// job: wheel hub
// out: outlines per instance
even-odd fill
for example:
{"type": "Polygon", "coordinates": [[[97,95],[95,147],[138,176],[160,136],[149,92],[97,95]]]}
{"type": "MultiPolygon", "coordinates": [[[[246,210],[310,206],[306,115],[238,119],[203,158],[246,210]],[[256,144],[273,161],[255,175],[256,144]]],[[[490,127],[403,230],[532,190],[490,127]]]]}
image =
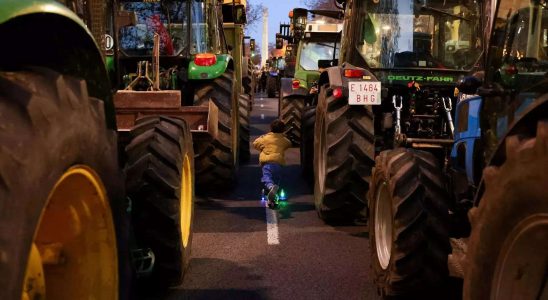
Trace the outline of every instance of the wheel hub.
{"type": "Polygon", "coordinates": [[[548,284],[546,276],[548,260],[548,254],[545,249],[548,249],[548,214],[537,214],[529,217],[521,221],[508,236],[504,243],[498,258],[492,284],[491,292],[491,299],[500,299],[504,298],[513,299],[545,299],[548,295],[548,284]]]}
{"type": "Polygon", "coordinates": [[[382,182],[379,186],[376,194],[374,224],[376,252],[379,264],[383,270],[387,269],[391,259],[391,255],[393,239],[392,212],[392,205],[387,184],[386,182],[382,182]]]}

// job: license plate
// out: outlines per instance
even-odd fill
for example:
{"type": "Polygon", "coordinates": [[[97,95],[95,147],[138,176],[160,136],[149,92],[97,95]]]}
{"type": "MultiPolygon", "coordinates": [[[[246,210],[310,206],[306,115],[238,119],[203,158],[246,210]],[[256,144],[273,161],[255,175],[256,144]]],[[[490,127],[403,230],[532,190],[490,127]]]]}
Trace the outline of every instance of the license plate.
{"type": "Polygon", "coordinates": [[[354,81],[356,82],[348,82],[349,94],[348,101],[349,105],[381,105],[381,82],[354,81]]]}

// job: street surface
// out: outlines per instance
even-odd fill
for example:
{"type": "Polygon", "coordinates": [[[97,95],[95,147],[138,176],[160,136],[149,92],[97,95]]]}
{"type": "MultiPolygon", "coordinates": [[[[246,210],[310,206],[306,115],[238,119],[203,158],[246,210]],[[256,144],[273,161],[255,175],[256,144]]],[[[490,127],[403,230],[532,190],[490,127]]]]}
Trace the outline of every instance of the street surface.
{"type": "MultiPolygon", "coordinates": [[[[274,211],[264,207],[260,200],[260,182],[261,172],[258,162],[258,152],[253,150],[249,164],[240,166],[237,186],[224,194],[197,199],[195,214],[191,262],[182,286],[170,292],[164,299],[374,299],[378,298],[370,272],[367,228],[362,225],[328,226],[318,218],[315,211],[311,187],[301,177],[298,147],[286,151],[286,162],[282,185],[288,196],[287,204],[274,211]]],[[[261,98],[262,93],[256,96],[251,116],[251,140],[268,131],[270,122],[277,117],[277,98],[261,98]]]]}

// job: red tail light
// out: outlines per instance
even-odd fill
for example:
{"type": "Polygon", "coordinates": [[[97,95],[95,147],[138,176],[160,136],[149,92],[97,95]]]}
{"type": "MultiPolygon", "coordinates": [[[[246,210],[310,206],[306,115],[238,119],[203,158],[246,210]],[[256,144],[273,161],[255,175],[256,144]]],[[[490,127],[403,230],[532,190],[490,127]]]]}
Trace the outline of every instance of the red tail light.
{"type": "Polygon", "coordinates": [[[194,59],[194,63],[199,66],[210,66],[215,64],[217,60],[217,58],[215,54],[207,53],[202,53],[200,54],[196,54],[194,59]]]}
{"type": "Polygon", "coordinates": [[[507,76],[508,75],[514,75],[518,73],[518,70],[516,66],[512,64],[508,65],[503,69],[507,76]]]}
{"type": "Polygon", "coordinates": [[[338,87],[334,89],[333,90],[333,96],[336,98],[341,98],[343,95],[342,88],[338,87]]]}
{"type": "Polygon", "coordinates": [[[299,80],[293,80],[292,83],[292,88],[294,89],[298,89],[300,85],[300,84],[299,80]]]}
{"type": "Polygon", "coordinates": [[[344,70],[344,76],[348,78],[361,78],[363,75],[363,71],[361,70],[348,69],[344,70]]]}

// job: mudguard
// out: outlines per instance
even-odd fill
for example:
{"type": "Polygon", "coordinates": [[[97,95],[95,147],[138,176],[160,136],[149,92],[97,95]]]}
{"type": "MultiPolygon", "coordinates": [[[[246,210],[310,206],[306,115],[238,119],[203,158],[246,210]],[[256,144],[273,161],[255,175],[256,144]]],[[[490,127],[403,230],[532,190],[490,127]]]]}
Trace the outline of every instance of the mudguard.
{"type": "Polygon", "coordinates": [[[194,60],[191,60],[188,70],[188,79],[195,80],[201,80],[214,79],[220,76],[225,72],[229,65],[232,61],[232,57],[228,54],[218,54],[216,63],[210,66],[199,66],[194,63],[194,60]]]}
{"type": "Polygon", "coordinates": [[[0,47],[0,70],[15,70],[30,66],[48,68],[64,74],[84,79],[87,83],[89,95],[104,101],[105,117],[109,129],[116,129],[115,114],[109,78],[101,52],[88,29],[81,19],[69,9],[56,1],[48,0],[22,1],[18,0],[0,0],[0,35],[3,41],[3,47],[0,47]]]}
{"type": "Polygon", "coordinates": [[[291,78],[281,78],[281,90],[280,88],[281,97],[279,98],[283,98],[293,96],[301,96],[306,97],[308,94],[308,90],[300,86],[299,88],[295,89],[293,89],[292,84],[293,79],[291,78]]]}
{"type": "MultiPolygon", "coordinates": [[[[500,166],[505,161],[506,153],[505,141],[506,137],[517,134],[519,130],[525,127],[528,128],[536,128],[538,120],[548,118],[548,94],[543,94],[526,108],[519,118],[514,121],[508,128],[508,130],[504,136],[499,140],[496,150],[486,166],[500,166]]],[[[478,205],[485,189],[484,186],[484,181],[482,177],[480,185],[474,199],[474,206],[478,205]]]]}

